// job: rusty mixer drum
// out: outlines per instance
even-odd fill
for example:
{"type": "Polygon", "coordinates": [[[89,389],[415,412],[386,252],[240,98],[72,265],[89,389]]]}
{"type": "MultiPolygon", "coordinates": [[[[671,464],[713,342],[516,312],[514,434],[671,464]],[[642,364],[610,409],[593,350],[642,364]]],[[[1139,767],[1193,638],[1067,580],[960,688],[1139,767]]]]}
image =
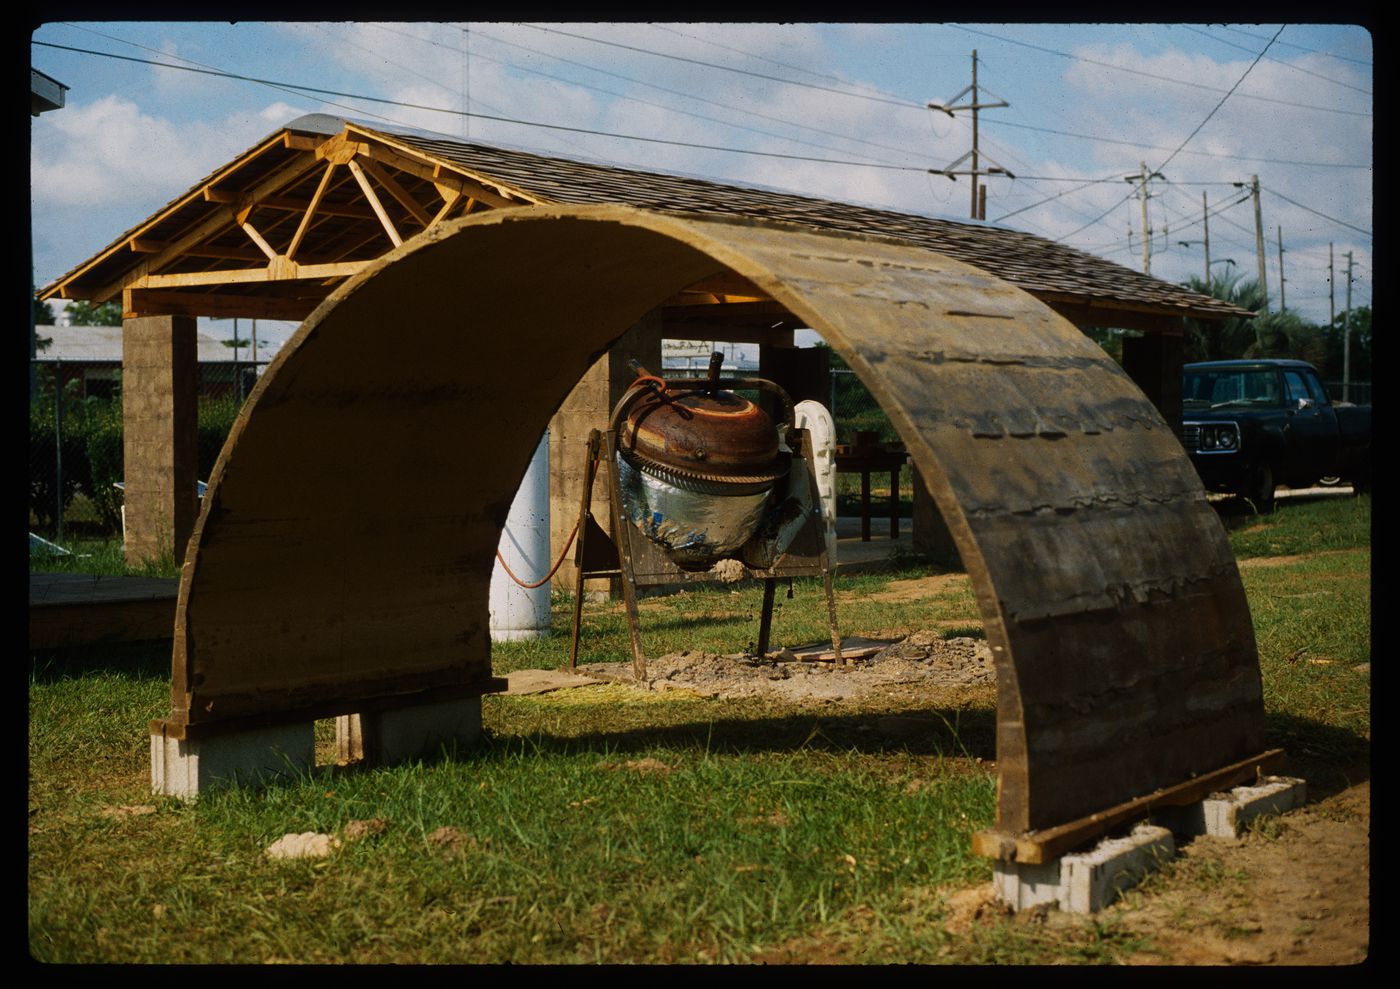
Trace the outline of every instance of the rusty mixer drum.
{"type": "Polygon", "coordinates": [[[760,526],[776,483],[787,474],[791,454],[780,446],[777,428],[769,415],[751,401],[731,392],[710,389],[669,393],[653,391],[633,404],[619,430],[618,477],[625,516],[685,569],[703,569],[738,551],[760,526]]]}

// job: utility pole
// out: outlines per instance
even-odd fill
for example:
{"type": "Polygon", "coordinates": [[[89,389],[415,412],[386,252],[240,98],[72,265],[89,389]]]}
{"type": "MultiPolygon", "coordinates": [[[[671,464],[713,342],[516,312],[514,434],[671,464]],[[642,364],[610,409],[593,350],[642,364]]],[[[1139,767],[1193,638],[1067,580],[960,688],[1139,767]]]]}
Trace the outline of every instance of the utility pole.
{"type": "Polygon", "coordinates": [[[1284,273],[1283,257],[1284,251],[1281,232],[1281,226],[1276,226],[1277,236],[1278,254],[1280,270],[1279,282],[1280,290],[1280,312],[1286,311],[1286,279],[1284,273]]]}
{"type": "Polygon", "coordinates": [[[1346,308],[1344,316],[1343,388],[1342,395],[1342,402],[1349,402],[1350,358],[1350,320],[1352,276],[1352,252],[1346,252],[1347,264],[1346,308]]]}
{"type": "Polygon", "coordinates": [[[1334,279],[1334,259],[1333,250],[1334,246],[1333,242],[1329,242],[1329,272],[1328,276],[1329,292],[1329,327],[1335,325],[1335,302],[1334,279]]]}
{"type": "Polygon", "coordinates": [[[1151,243],[1152,233],[1149,223],[1147,201],[1149,197],[1148,188],[1148,180],[1153,177],[1164,179],[1162,173],[1154,171],[1149,174],[1145,162],[1140,162],[1140,174],[1124,176],[1126,182],[1139,182],[1138,192],[1141,202],[1142,226],[1142,242],[1143,272],[1150,275],[1151,243]]]}
{"type": "Polygon", "coordinates": [[[942,174],[956,182],[956,175],[969,175],[973,179],[970,194],[970,218],[975,219],[985,219],[985,187],[979,183],[979,176],[998,174],[1014,179],[1015,175],[981,151],[979,145],[979,110],[987,108],[1010,107],[1009,103],[991,93],[996,102],[980,103],[977,76],[977,50],[972,51],[972,82],[945,104],[927,103],[928,108],[942,111],[952,118],[955,110],[972,110],[972,149],[942,170],[929,169],[929,174],[942,174]],[[967,170],[957,170],[957,166],[970,159],[971,168],[967,170]],[[970,94],[970,103],[957,105],[957,101],[970,94]],[[984,170],[979,166],[983,157],[991,166],[984,170]]]}
{"type": "Polygon", "coordinates": [[[1203,207],[1204,253],[1204,270],[1205,284],[1208,288],[1211,284],[1210,259],[1209,234],[1207,193],[1203,191],[1202,195],[1203,207]]]}
{"type": "Polygon", "coordinates": [[[1259,190],[1259,185],[1257,175],[1251,175],[1251,189],[1256,227],[1256,252],[1258,268],[1258,280],[1260,289],[1263,295],[1265,313],[1268,311],[1268,292],[1267,287],[1264,236],[1262,230],[1262,219],[1259,190]]]}

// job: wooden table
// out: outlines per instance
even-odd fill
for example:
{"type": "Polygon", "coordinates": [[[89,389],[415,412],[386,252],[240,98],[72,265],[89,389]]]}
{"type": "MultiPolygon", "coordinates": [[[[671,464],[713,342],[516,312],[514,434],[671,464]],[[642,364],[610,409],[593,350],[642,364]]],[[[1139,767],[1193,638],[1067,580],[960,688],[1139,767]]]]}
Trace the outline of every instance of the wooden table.
{"type": "Polygon", "coordinates": [[[890,497],[890,539],[899,538],[899,476],[902,468],[908,461],[908,453],[901,449],[888,449],[880,446],[862,447],[838,446],[835,455],[835,464],[838,472],[861,473],[861,540],[867,542],[871,540],[870,511],[870,476],[872,472],[889,471],[891,476],[890,497]]]}

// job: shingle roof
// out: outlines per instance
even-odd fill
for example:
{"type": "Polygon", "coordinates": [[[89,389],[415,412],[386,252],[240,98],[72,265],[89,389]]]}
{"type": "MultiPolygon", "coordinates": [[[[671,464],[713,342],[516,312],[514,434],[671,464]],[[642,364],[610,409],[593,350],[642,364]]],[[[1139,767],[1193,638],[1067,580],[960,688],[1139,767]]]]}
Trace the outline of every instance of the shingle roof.
{"type": "Polygon", "coordinates": [[[662,173],[631,170],[440,138],[380,132],[395,141],[415,148],[430,157],[485,173],[546,201],[564,204],[622,203],[646,209],[750,216],[808,225],[826,230],[886,236],[906,240],[989,271],[1034,294],[1072,295],[1080,298],[1233,315],[1245,312],[1232,305],[1036,235],[978,222],[960,222],[762,189],[732,185],[662,173]]]}
{"type": "MultiPolygon", "coordinates": [[[[213,185],[236,194],[306,161],[305,136],[320,140],[344,133],[385,145],[405,163],[454,170],[511,193],[516,201],[564,205],[623,204],[656,211],[753,217],[802,225],[821,230],[901,239],[979,267],[1055,305],[1070,305],[1078,322],[1096,309],[1105,312],[1101,325],[1135,325],[1114,320],[1128,316],[1221,318],[1251,315],[1249,311],[1033,234],[975,221],[957,221],[658,172],[640,171],[364,124],[322,114],[298,118],[208,176],[103,250],[41,290],[41,298],[62,292],[65,298],[111,289],[138,270],[146,256],[137,253],[136,238],[149,243],[176,242],[187,231],[229,213],[228,200],[209,196],[213,185]]],[[[318,219],[302,255],[320,248],[336,257],[360,258],[353,244],[381,242],[381,250],[389,247],[369,210],[360,203],[367,220],[318,219]]],[[[163,259],[161,272],[208,271],[240,262],[208,260],[204,257],[163,259]]],[[[229,218],[227,231],[211,235],[205,243],[250,251],[251,247],[229,218]]],[[[326,196],[351,207],[364,198],[353,181],[326,196]]],[[[220,287],[228,295],[264,293],[270,283],[220,287]]],[[[303,171],[303,196],[318,177],[303,171]]],[[[279,234],[289,239],[296,217],[279,234]]],[[[406,181],[431,189],[421,178],[406,181]]]]}

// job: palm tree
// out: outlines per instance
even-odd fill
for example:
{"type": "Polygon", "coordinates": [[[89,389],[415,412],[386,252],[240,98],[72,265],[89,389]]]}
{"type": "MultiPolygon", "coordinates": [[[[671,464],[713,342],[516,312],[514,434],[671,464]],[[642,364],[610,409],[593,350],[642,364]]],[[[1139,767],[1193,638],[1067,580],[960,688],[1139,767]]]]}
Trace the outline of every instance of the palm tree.
{"type": "Polygon", "coordinates": [[[1190,361],[1241,358],[1294,358],[1308,361],[1320,367],[1326,360],[1325,340],[1320,330],[1291,311],[1263,312],[1266,304],[1265,295],[1256,280],[1244,279],[1238,274],[1223,273],[1212,277],[1208,285],[1203,279],[1193,276],[1186,283],[1193,290],[1258,313],[1252,318],[1234,317],[1221,321],[1186,320],[1186,359],[1190,361]]]}

